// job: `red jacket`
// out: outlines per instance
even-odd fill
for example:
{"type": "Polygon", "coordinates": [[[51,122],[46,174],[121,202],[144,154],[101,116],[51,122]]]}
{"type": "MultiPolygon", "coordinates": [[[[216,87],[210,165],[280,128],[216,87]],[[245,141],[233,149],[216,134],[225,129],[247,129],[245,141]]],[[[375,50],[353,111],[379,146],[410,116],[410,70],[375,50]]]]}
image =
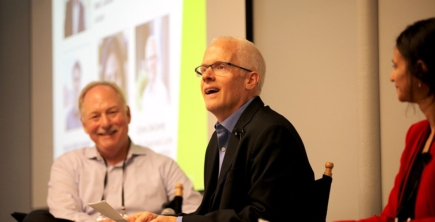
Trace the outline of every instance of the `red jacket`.
{"type": "MultiPolygon", "coordinates": [[[[429,121],[423,120],[412,125],[409,129],[406,136],[406,145],[401,157],[399,171],[395,179],[394,186],[390,193],[388,202],[380,216],[373,216],[365,219],[357,220],[360,222],[393,222],[396,216],[397,208],[399,204],[399,200],[402,194],[399,194],[399,190],[403,179],[408,177],[407,173],[407,169],[413,165],[413,158],[415,153],[420,151],[422,147],[418,145],[420,140],[423,140],[419,144],[424,144],[427,137],[430,133],[429,121]]],[[[416,199],[415,210],[415,218],[412,222],[435,222],[435,146],[435,142],[433,142],[429,151],[432,157],[432,158],[428,163],[423,170],[416,199]]]]}

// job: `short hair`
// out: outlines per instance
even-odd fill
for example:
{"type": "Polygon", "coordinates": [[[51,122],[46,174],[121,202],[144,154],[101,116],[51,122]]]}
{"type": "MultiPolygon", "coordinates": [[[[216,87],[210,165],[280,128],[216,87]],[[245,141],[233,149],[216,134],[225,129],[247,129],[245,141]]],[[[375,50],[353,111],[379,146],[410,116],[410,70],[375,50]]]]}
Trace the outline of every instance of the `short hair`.
{"type": "Polygon", "coordinates": [[[220,40],[224,40],[237,43],[236,56],[237,60],[242,64],[237,64],[246,68],[250,69],[259,73],[259,81],[257,87],[260,93],[264,83],[266,74],[266,64],[264,59],[259,49],[250,41],[246,39],[236,37],[228,36],[222,36],[214,39],[213,42],[220,40]]]}
{"type": "Polygon", "coordinates": [[[85,96],[88,91],[96,86],[98,86],[103,85],[112,87],[117,93],[121,98],[121,100],[126,107],[127,107],[127,105],[125,95],[123,91],[116,83],[107,81],[95,81],[88,83],[82,90],[79,97],[78,104],[79,110],[81,115],[83,102],[85,96]]]}
{"type": "Polygon", "coordinates": [[[396,40],[396,46],[399,51],[407,63],[407,67],[409,74],[414,76],[429,87],[429,94],[435,94],[435,17],[420,20],[406,27],[406,29],[400,33],[396,40]],[[418,61],[424,62],[427,68],[426,72],[418,65],[418,61]]]}

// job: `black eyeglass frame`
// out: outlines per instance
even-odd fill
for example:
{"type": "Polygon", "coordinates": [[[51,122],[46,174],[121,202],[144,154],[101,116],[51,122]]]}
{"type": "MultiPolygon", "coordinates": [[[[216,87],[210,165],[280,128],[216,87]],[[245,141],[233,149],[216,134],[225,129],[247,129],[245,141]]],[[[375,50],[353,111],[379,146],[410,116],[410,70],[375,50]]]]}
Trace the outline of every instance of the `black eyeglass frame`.
{"type": "Polygon", "coordinates": [[[198,76],[202,76],[202,73],[197,70],[201,67],[206,67],[205,71],[206,70],[209,68],[213,68],[212,69],[214,73],[213,65],[218,64],[216,63],[222,64],[226,64],[226,65],[242,69],[243,70],[248,72],[252,72],[253,71],[246,68],[239,66],[229,62],[218,62],[214,63],[210,65],[201,65],[195,68],[195,71],[198,76]]]}

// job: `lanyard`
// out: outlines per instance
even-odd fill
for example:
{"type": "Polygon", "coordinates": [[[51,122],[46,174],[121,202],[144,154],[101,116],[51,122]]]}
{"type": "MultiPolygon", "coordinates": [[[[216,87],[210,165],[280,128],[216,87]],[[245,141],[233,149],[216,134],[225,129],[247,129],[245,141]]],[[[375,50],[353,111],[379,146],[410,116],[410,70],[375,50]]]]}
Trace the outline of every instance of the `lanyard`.
{"type": "MultiPolygon", "coordinates": [[[[121,207],[121,215],[124,216],[126,211],[125,212],[124,197],[124,178],[125,168],[127,156],[126,157],[123,162],[122,167],[122,187],[121,202],[122,200],[121,207]]],[[[107,184],[108,174],[108,166],[107,162],[103,156],[103,159],[106,167],[106,171],[104,181],[104,185],[102,197],[101,199],[102,201],[105,200],[105,195],[104,195],[107,184]]]]}

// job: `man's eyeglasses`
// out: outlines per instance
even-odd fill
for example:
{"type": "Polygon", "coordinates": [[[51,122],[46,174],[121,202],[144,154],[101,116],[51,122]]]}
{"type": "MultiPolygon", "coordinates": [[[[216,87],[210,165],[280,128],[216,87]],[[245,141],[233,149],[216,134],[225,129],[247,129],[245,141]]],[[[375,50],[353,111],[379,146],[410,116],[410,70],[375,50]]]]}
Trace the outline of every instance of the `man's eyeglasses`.
{"type": "Polygon", "coordinates": [[[202,65],[195,68],[195,73],[196,71],[197,76],[202,76],[203,73],[210,67],[215,75],[219,75],[221,76],[228,72],[230,66],[242,69],[243,70],[250,72],[252,72],[253,71],[248,69],[228,62],[217,62],[210,65],[202,65]]]}

